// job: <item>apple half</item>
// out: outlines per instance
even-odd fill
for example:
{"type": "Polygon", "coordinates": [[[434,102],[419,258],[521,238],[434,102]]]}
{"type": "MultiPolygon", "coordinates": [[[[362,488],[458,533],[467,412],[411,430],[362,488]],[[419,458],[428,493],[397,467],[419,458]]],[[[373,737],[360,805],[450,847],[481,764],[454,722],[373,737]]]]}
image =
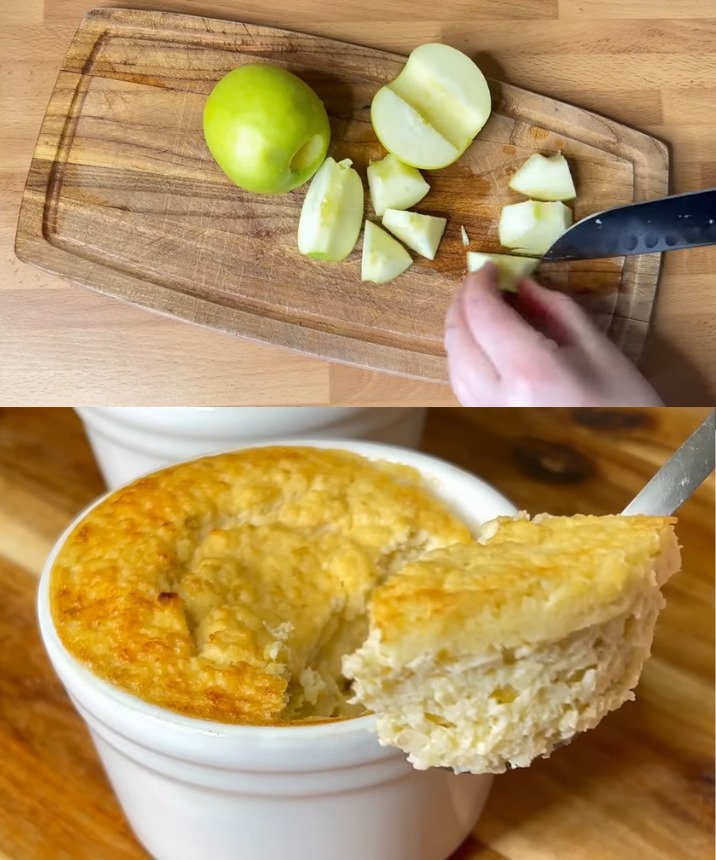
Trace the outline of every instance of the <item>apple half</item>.
{"type": "Polygon", "coordinates": [[[337,262],[346,258],[356,245],[363,220],[364,198],[363,186],[359,175],[352,167],[350,158],[337,163],[332,157],[328,157],[316,173],[309,187],[301,211],[298,228],[298,249],[302,255],[329,262],[337,262]]]}
{"type": "Polygon", "coordinates": [[[562,201],[571,200],[576,197],[576,191],[568,163],[565,157],[560,152],[547,157],[538,153],[532,155],[517,171],[513,176],[509,184],[510,188],[527,197],[543,201],[562,201]]]}
{"type": "Polygon", "coordinates": [[[425,180],[417,169],[403,163],[390,153],[379,161],[371,162],[367,169],[367,175],[372,205],[377,216],[382,217],[386,209],[408,209],[418,203],[430,191],[430,186],[425,180]]]}
{"type": "Polygon", "coordinates": [[[507,205],[502,210],[498,228],[500,244],[526,256],[542,256],[551,246],[572,224],[572,211],[561,202],[546,202],[529,200],[520,203],[507,205]]]}
{"type": "Polygon", "coordinates": [[[457,160],[485,124],[491,112],[491,97],[487,83],[481,71],[471,59],[459,50],[443,44],[429,43],[416,48],[410,55],[403,69],[395,79],[377,92],[371,104],[371,120],[376,134],[383,146],[405,164],[418,168],[437,169],[445,167],[457,160]]]}
{"type": "Polygon", "coordinates": [[[412,263],[412,258],[402,245],[380,227],[372,222],[366,220],[364,231],[362,259],[361,280],[377,283],[386,283],[404,272],[412,263]]]}
{"type": "Polygon", "coordinates": [[[537,267],[539,260],[529,257],[521,257],[513,255],[495,254],[476,252],[467,252],[467,264],[468,272],[477,272],[489,263],[493,263],[498,269],[498,286],[501,291],[516,292],[518,281],[532,274],[537,267]]]}
{"type": "Polygon", "coordinates": [[[383,226],[412,250],[430,260],[434,259],[446,226],[447,219],[414,212],[392,209],[386,209],[382,221],[383,226]]]}

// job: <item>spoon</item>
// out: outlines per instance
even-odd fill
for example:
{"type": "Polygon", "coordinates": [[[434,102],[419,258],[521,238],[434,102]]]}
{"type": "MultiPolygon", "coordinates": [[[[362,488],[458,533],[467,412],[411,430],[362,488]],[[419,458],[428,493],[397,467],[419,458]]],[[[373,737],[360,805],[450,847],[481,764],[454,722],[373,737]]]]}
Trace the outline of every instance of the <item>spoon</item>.
{"type": "Polygon", "coordinates": [[[623,511],[624,516],[641,514],[660,516],[669,516],[679,509],[682,505],[714,470],[716,453],[716,410],[712,410],[702,423],[661,467],[651,479],[623,511]]]}

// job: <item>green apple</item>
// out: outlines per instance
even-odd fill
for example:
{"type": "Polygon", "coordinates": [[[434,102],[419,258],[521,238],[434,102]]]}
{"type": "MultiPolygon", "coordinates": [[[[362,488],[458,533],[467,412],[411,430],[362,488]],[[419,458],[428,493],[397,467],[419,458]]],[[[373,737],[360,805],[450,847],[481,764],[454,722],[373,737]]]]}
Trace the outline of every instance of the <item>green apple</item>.
{"type": "Polygon", "coordinates": [[[444,44],[425,44],[413,50],[399,75],[376,93],[371,106],[371,119],[376,134],[385,148],[403,162],[416,168],[435,169],[444,167],[456,161],[487,121],[491,111],[491,98],[487,82],[479,69],[471,59],[458,50],[444,44]]]}
{"type": "Polygon", "coordinates": [[[545,202],[530,200],[503,207],[499,223],[499,238],[502,245],[519,253],[531,256],[542,256],[557,239],[572,225],[572,211],[561,202],[545,202]]]}
{"type": "Polygon", "coordinates": [[[210,152],[225,174],[239,187],[252,192],[274,194],[286,192],[306,182],[323,163],[330,140],[330,125],[326,111],[319,97],[304,81],[282,68],[266,64],[250,64],[232,70],[216,84],[206,101],[203,117],[204,134],[210,152]]]}
{"type": "Polygon", "coordinates": [[[540,154],[534,154],[521,166],[513,176],[509,184],[511,188],[519,193],[531,198],[544,201],[560,201],[571,200],[576,197],[576,191],[567,161],[561,152],[548,157],[540,154]]]}
{"type": "Polygon", "coordinates": [[[489,263],[493,263],[498,269],[498,287],[503,291],[516,292],[516,285],[519,280],[532,274],[540,261],[530,257],[520,257],[512,255],[492,254],[477,252],[467,252],[467,264],[468,272],[476,272],[489,263]]]}
{"type": "Polygon", "coordinates": [[[335,262],[345,259],[352,251],[358,239],[363,219],[364,203],[363,185],[357,172],[352,168],[350,158],[337,163],[332,157],[327,157],[316,173],[309,187],[301,211],[298,228],[298,247],[301,254],[325,261],[335,262]]]}
{"type": "Polygon", "coordinates": [[[445,218],[394,209],[386,209],[382,220],[383,226],[410,248],[414,251],[430,260],[434,259],[445,229],[447,221],[445,218]]]}
{"type": "Polygon", "coordinates": [[[399,242],[374,223],[365,221],[362,258],[361,280],[377,283],[386,283],[401,274],[413,263],[409,254],[399,242]]]}
{"type": "Polygon", "coordinates": [[[370,163],[367,169],[367,176],[372,204],[376,215],[381,218],[387,209],[407,209],[418,203],[430,191],[430,186],[425,180],[417,169],[401,162],[393,154],[389,154],[382,160],[370,163]]]}

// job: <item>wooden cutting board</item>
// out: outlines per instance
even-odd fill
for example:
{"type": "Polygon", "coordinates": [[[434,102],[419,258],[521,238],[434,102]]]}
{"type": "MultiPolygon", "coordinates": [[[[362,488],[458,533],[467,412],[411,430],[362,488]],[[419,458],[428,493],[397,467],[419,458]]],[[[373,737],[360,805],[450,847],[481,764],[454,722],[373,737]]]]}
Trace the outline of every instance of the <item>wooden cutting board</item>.
{"type": "MultiPolygon", "coordinates": [[[[449,300],[466,267],[459,227],[466,226],[472,250],[500,251],[496,226],[502,205],[522,199],[508,189],[509,174],[533,152],[563,151],[573,164],[578,193],[575,218],[632,201],[660,197],[668,192],[668,159],[665,147],[654,138],[581,109],[504,83],[490,81],[494,113],[468,152],[452,168],[424,174],[433,188],[418,209],[450,219],[436,261],[418,260],[407,273],[386,286],[360,282],[360,244],[344,264],[319,263],[298,255],[295,230],[306,188],[276,197],[247,194],[232,185],[212,160],[201,133],[203,104],[214,83],[229,70],[246,62],[270,62],[289,68],[313,86],[325,103],[332,122],[331,155],[351,158],[363,175],[368,162],[385,154],[370,127],[369,104],[377,88],[397,75],[405,59],[389,53],[299,33],[185,15],[124,9],[96,9],[86,14],[67,53],[40,132],[20,212],[15,251],[21,259],[112,296],[206,326],[312,354],[420,378],[446,380],[442,325],[449,300]]],[[[657,289],[660,255],[543,266],[539,274],[545,282],[580,295],[596,321],[632,360],[640,355],[657,289]]]]}

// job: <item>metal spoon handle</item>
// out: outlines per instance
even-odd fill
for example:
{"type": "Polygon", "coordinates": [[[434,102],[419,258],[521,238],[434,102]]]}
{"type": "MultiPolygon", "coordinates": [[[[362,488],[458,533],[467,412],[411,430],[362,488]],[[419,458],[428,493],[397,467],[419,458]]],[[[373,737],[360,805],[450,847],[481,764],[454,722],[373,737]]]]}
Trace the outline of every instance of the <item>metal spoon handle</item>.
{"type": "Polygon", "coordinates": [[[712,410],[710,414],[659,470],[623,511],[624,515],[644,514],[648,515],[667,516],[678,510],[681,506],[714,470],[716,453],[716,410],[712,410]]]}

